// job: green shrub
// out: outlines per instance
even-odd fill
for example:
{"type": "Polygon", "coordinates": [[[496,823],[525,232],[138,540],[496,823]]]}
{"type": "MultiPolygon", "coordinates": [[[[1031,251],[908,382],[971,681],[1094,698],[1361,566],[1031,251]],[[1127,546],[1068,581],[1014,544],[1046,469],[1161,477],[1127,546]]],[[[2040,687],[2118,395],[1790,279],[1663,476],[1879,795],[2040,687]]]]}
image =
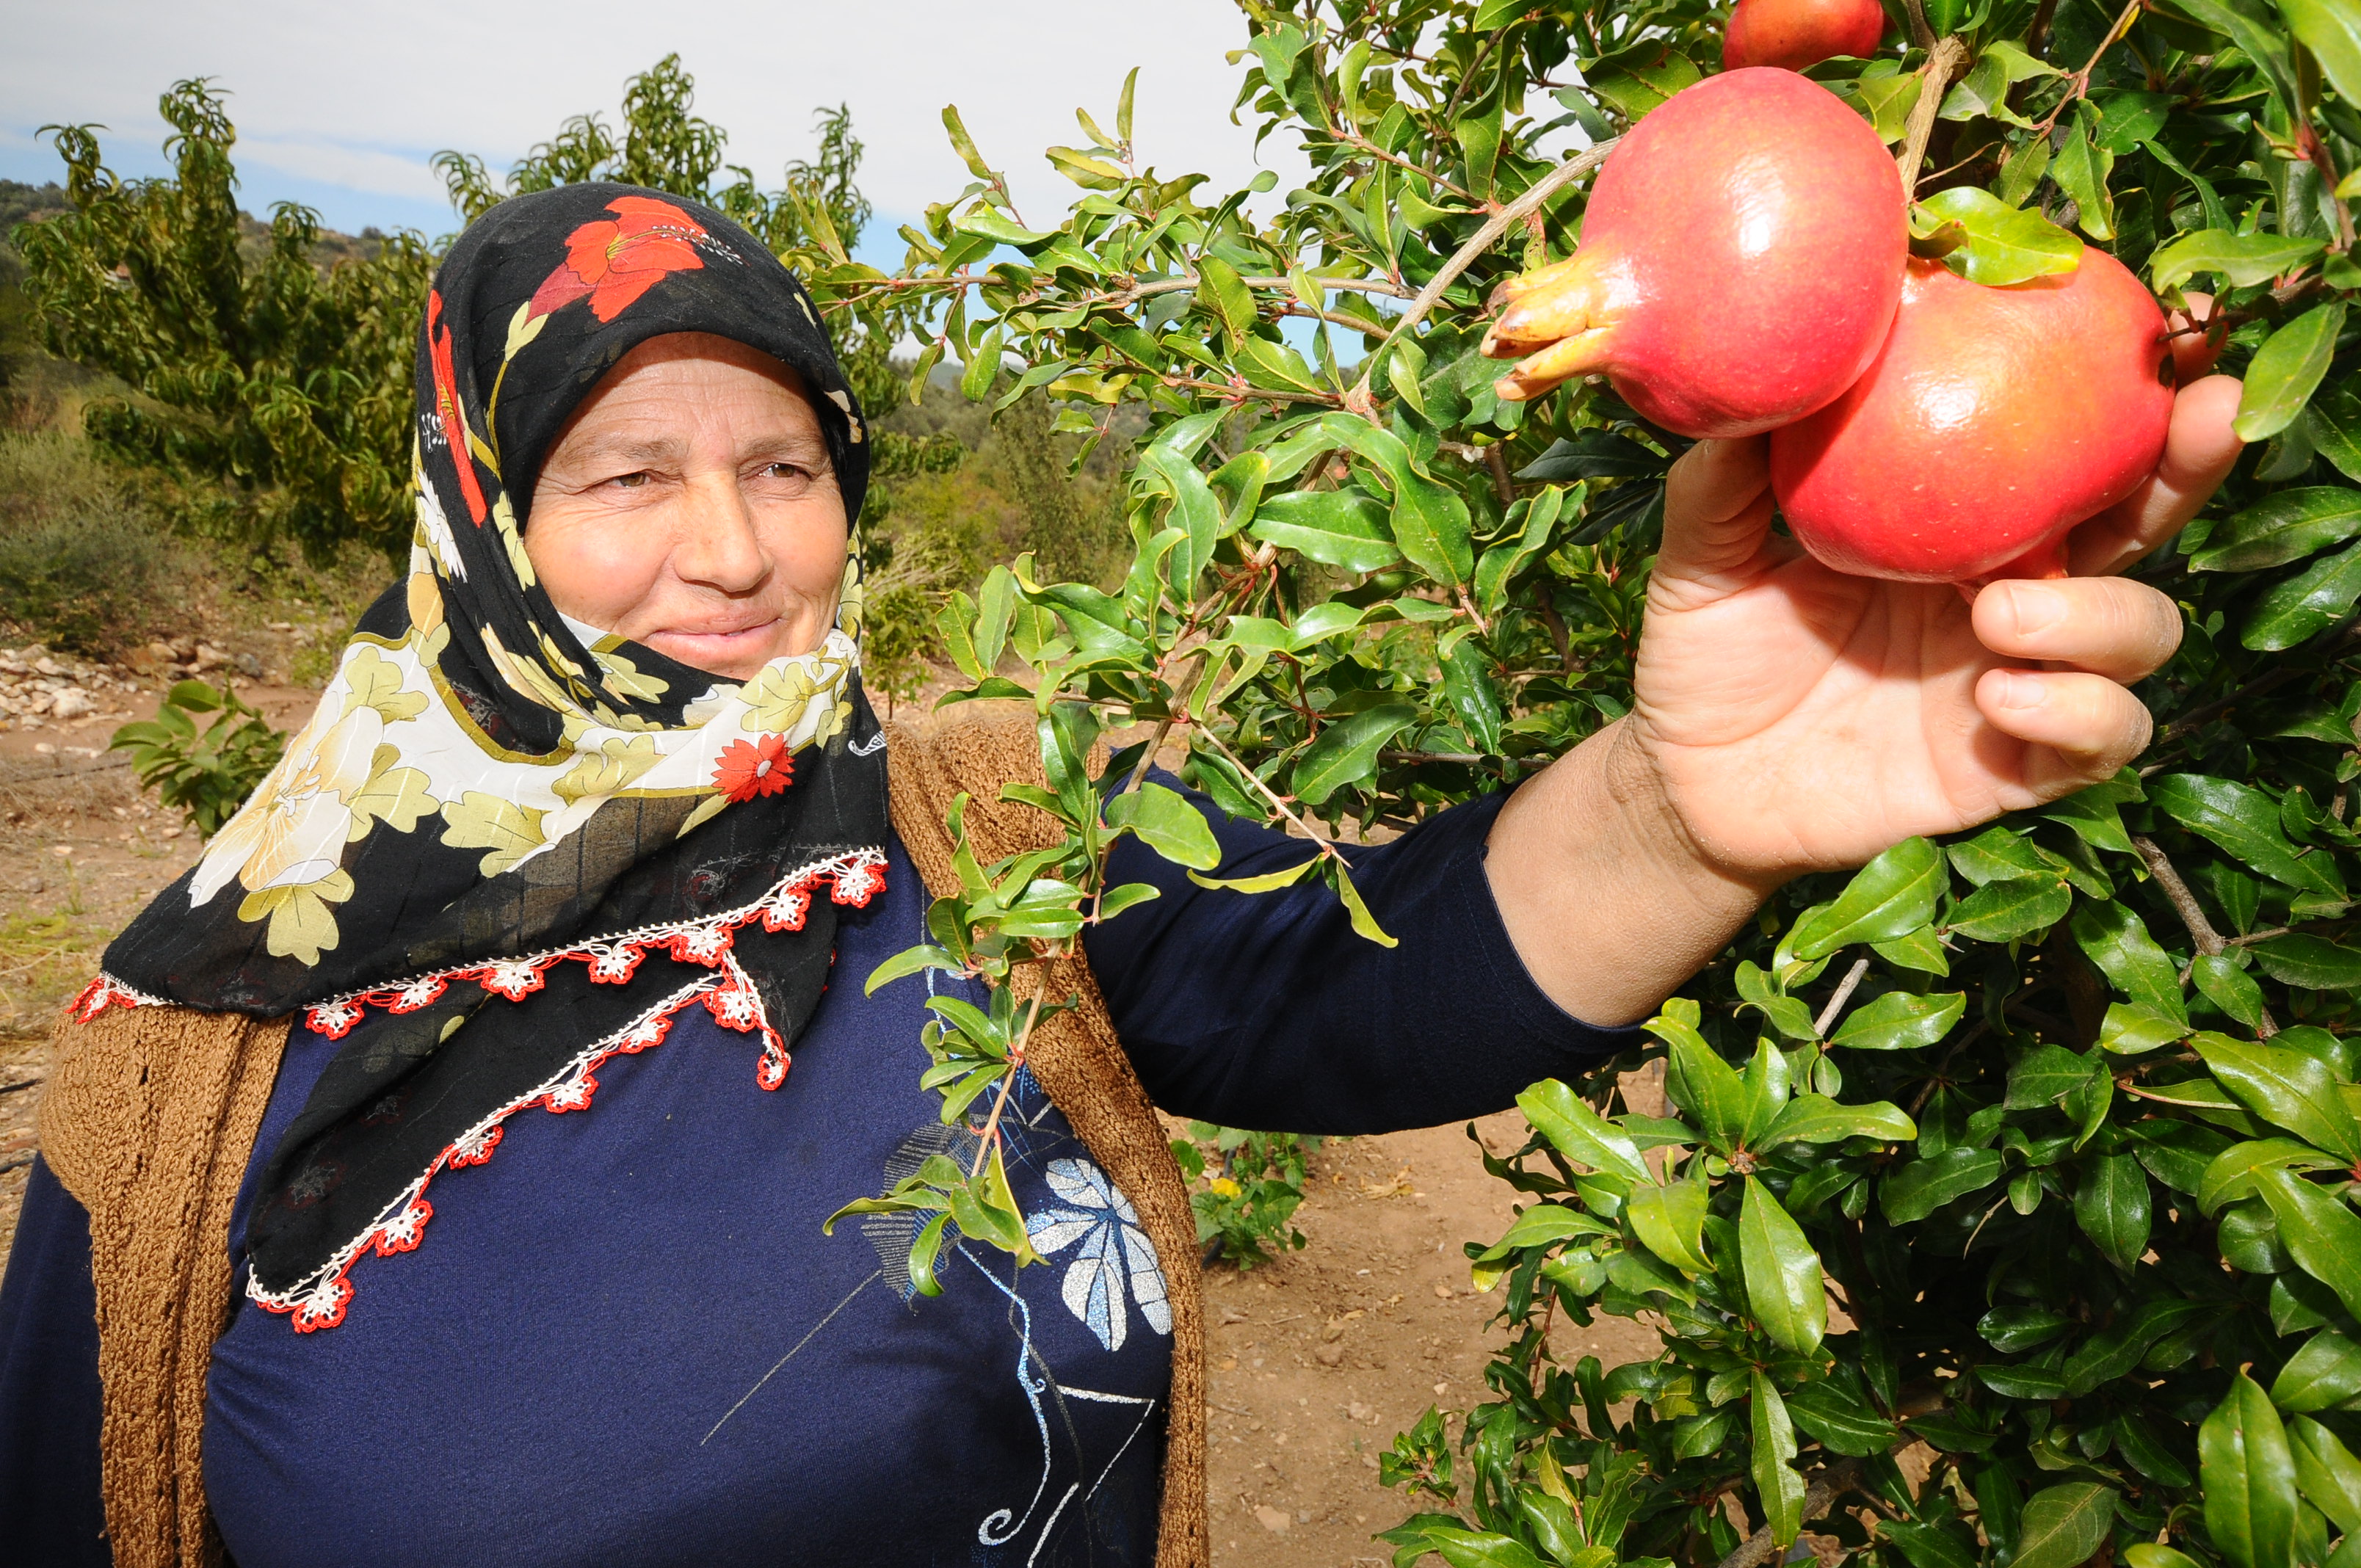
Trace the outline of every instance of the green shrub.
{"type": "Polygon", "coordinates": [[[147,630],[175,565],[173,549],[154,521],[79,438],[60,433],[0,433],[0,617],[53,646],[103,655],[134,641],[147,630]]]}
{"type": "Polygon", "coordinates": [[[127,724],[115,731],[110,745],[130,750],[133,768],[144,788],[154,790],[164,806],[181,811],[202,837],[210,838],[240,806],[282,754],[287,738],[227,688],[217,689],[199,680],[184,680],[172,686],[154,720],[127,724]],[[205,713],[220,715],[200,731],[193,715],[205,713]]]}
{"type": "Polygon", "coordinates": [[[1199,1240],[1210,1262],[1218,1257],[1245,1270],[1271,1260],[1271,1252],[1303,1248],[1307,1238],[1290,1223],[1304,1196],[1308,1156],[1322,1141],[1317,1135],[1252,1132],[1191,1121],[1189,1139],[1173,1139],[1172,1151],[1189,1182],[1199,1240]],[[1209,1161],[1200,1143],[1212,1143],[1216,1158],[1209,1161]]]}

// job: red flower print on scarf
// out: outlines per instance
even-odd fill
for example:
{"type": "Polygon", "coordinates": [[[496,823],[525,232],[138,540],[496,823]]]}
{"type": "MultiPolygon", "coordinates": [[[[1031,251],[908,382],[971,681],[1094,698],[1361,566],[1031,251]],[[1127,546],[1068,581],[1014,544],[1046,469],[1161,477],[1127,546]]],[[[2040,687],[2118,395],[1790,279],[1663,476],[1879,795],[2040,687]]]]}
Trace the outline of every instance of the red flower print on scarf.
{"type": "Polygon", "coordinates": [[[671,272],[702,269],[697,242],[710,243],[706,230],[675,204],[646,197],[620,196],[607,205],[618,217],[582,225],[567,236],[568,257],[536,291],[530,303],[531,315],[538,318],[588,295],[593,313],[601,323],[609,323],[671,272]]]}
{"type": "Polygon", "coordinates": [[[434,381],[435,411],[444,436],[451,450],[459,485],[473,521],[481,526],[488,514],[488,507],[475,472],[467,423],[456,390],[452,334],[441,318],[443,307],[438,291],[431,290],[427,308],[427,329],[434,381]]]}
{"type": "Polygon", "coordinates": [[[780,793],[792,782],[793,762],[785,736],[774,733],[761,735],[755,741],[737,740],[720,753],[711,783],[732,804],[780,793]]]}

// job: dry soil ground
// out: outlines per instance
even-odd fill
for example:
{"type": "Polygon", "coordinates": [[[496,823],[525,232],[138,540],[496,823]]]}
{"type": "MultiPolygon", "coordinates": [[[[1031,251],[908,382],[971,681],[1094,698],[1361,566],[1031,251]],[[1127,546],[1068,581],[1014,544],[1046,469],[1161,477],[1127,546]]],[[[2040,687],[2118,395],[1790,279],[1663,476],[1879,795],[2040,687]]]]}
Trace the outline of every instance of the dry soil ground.
{"type": "MultiPolygon", "coordinates": [[[[1497,1238],[1511,1215],[1510,1190],[1488,1179],[1463,1129],[1455,1126],[1330,1143],[1314,1157],[1312,1190],[1296,1216],[1309,1245],[1244,1275],[1224,1265],[1207,1271],[1213,1555],[1217,1568],[1329,1568],[1389,1562],[1390,1550],[1370,1537],[1413,1511],[1404,1497],[1378,1485],[1377,1454],[1431,1405],[1459,1411],[1478,1401],[1496,1298],[1472,1293],[1461,1243],[1497,1238]]],[[[89,974],[108,936],[192,861],[196,840],[139,794],[126,766],[103,751],[115,723],[153,712],[155,693],[115,697],[108,717],[0,731],[0,1250],[11,1236],[32,1152],[49,1018],[89,974]]],[[[1608,1318],[1598,1330],[1559,1330],[1560,1355],[1598,1354],[1609,1366],[1650,1353],[1653,1337],[1631,1323],[1608,1318]]],[[[308,714],[313,693],[257,685],[241,695],[291,730],[308,714]]],[[[1478,1132],[1497,1152],[1521,1141],[1523,1122],[1512,1113],[1480,1123],[1478,1132]]]]}

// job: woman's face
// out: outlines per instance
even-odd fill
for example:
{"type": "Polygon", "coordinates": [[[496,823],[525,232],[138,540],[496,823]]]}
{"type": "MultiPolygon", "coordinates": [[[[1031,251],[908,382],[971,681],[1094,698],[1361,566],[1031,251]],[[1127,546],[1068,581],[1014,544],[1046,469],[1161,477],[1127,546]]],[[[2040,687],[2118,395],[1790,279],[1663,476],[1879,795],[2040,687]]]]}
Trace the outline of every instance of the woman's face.
{"type": "Polygon", "coordinates": [[[693,668],[743,681],[776,657],[816,650],[833,624],[847,551],[848,520],[817,416],[793,370],[759,350],[708,334],[672,334],[646,341],[625,356],[577,408],[545,460],[533,492],[523,543],[541,582],[561,612],[640,642],[693,668]]]}

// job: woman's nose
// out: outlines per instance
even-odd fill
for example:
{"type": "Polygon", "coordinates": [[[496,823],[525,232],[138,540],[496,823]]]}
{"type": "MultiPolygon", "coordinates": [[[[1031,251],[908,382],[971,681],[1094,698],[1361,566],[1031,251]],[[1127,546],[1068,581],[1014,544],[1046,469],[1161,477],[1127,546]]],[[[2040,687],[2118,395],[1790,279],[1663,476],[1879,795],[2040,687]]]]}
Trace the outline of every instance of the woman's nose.
{"type": "Polygon", "coordinates": [[[733,473],[724,471],[693,477],[688,484],[673,554],[673,569],[681,579],[733,594],[749,592],[769,576],[772,566],[756,529],[754,514],[733,473]]]}

